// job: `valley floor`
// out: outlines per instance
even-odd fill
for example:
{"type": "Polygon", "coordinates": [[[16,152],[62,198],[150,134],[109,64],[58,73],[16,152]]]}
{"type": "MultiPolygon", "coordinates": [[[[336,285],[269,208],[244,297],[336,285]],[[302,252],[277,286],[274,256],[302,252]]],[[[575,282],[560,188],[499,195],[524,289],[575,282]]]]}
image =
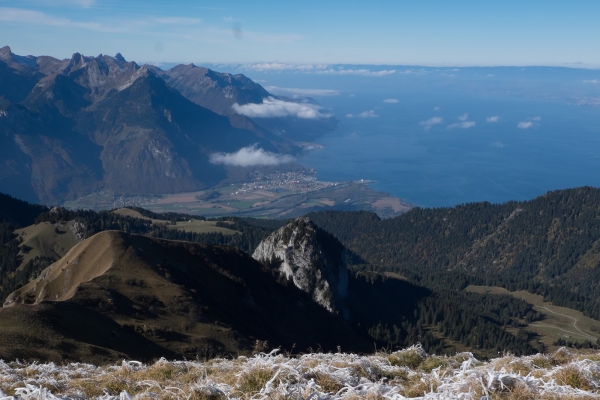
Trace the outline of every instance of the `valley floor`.
{"type": "Polygon", "coordinates": [[[435,399],[585,399],[600,398],[600,353],[577,355],[562,348],[552,354],[521,357],[507,355],[485,362],[477,360],[469,353],[460,353],[451,357],[439,357],[426,354],[419,345],[401,351],[364,356],[344,353],[315,353],[294,357],[262,353],[250,358],[215,359],[206,361],[169,361],[162,359],[147,365],[134,361],[124,361],[118,365],[98,367],[90,364],[29,364],[0,362],[0,399],[79,399],[83,398],[116,399],[203,399],[220,400],[237,398],[244,399],[379,399],[399,400],[406,398],[435,399]]]}
{"type": "Polygon", "coordinates": [[[176,212],[209,217],[234,216],[264,217],[277,219],[297,217],[311,211],[317,211],[333,209],[344,210],[366,210],[376,212],[380,217],[387,218],[397,216],[411,209],[411,205],[386,193],[375,191],[369,187],[370,181],[327,182],[318,181],[310,175],[298,173],[274,174],[260,180],[239,184],[233,184],[203,191],[151,196],[116,196],[103,192],[92,194],[64,204],[67,209],[86,209],[101,210],[132,206],[142,207],[155,212],[176,212]]]}

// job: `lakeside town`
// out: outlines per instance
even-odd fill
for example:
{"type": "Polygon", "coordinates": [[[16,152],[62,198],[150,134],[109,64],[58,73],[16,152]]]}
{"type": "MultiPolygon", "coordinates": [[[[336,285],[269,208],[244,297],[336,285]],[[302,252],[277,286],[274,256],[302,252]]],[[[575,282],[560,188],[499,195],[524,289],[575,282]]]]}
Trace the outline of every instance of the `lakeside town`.
{"type": "Polygon", "coordinates": [[[337,182],[320,181],[316,177],[315,169],[303,169],[298,171],[279,171],[269,172],[255,171],[249,175],[250,182],[226,184],[202,191],[172,194],[137,196],[114,195],[107,192],[99,192],[65,203],[64,206],[71,209],[86,209],[101,210],[135,206],[159,212],[171,211],[211,217],[235,215],[243,216],[281,218],[301,215],[307,212],[331,209],[367,209],[375,212],[382,217],[396,216],[410,209],[411,205],[384,193],[373,190],[369,186],[373,181],[364,180],[337,182]]]}

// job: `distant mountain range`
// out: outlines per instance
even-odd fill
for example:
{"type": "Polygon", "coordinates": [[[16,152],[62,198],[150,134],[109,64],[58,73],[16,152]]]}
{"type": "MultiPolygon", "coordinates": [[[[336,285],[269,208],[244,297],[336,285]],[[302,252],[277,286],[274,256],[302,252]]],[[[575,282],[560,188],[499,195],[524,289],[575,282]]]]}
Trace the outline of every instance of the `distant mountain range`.
{"type": "Polygon", "coordinates": [[[46,56],[21,56],[13,54],[9,47],[2,47],[0,52],[0,191],[31,201],[55,204],[101,190],[122,194],[155,194],[199,190],[216,184],[227,178],[231,167],[209,163],[209,156],[216,152],[235,152],[241,148],[254,145],[269,152],[294,154],[302,150],[301,143],[335,129],[337,120],[325,113],[313,118],[301,118],[295,115],[254,118],[236,112],[232,106],[260,105],[267,99],[288,105],[315,104],[311,99],[290,99],[273,96],[261,86],[244,76],[221,73],[192,65],[183,65],[164,71],[156,67],[126,61],[121,55],[89,57],[76,53],[70,59],[60,60],[46,56]]]}

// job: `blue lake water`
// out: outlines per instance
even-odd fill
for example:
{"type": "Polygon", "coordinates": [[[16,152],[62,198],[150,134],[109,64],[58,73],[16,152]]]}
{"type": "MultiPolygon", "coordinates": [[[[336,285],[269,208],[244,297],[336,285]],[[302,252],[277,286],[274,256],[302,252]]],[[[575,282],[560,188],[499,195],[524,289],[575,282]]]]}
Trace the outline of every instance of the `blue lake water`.
{"type": "Polygon", "coordinates": [[[379,106],[369,107],[380,117],[370,118],[345,118],[346,113],[356,114],[365,111],[365,99],[328,100],[341,121],[338,130],[316,140],[325,148],[314,151],[299,159],[299,163],[316,169],[318,178],[324,180],[375,179],[374,189],[385,191],[419,206],[446,206],[475,201],[499,202],[530,199],[551,190],[585,185],[600,186],[600,111],[595,109],[569,105],[562,101],[517,99],[479,98],[472,95],[427,96],[414,93],[407,96],[389,96],[399,99],[397,104],[382,104],[383,97],[377,95],[379,106]],[[447,128],[451,124],[464,122],[457,119],[466,113],[475,126],[468,128],[447,128]],[[442,117],[444,122],[427,129],[419,123],[434,117],[442,117]],[[518,128],[519,122],[531,123],[531,127],[524,129],[518,128]],[[498,116],[498,123],[486,122],[487,117],[498,116]]]}
{"type": "Polygon", "coordinates": [[[339,96],[316,97],[318,102],[332,111],[340,121],[338,130],[316,140],[324,148],[313,151],[297,159],[302,165],[316,169],[320,180],[374,180],[373,189],[387,192],[418,206],[437,207],[477,201],[500,202],[531,199],[551,190],[588,185],[600,187],[600,108],[568,104],[575,97],[600,95],[600,84],[586,84],[587,80],[600,74],[596,71],[542,69],[538,70],[496,69],[492,75],[474,68],[465,78],[447,83],[441,74],[414,78],[396,75],[381,78],[365,77],[326,77],[296,74],[254,74],[253,78],[262,78],[265,86],[318,88],[339,90],[339,96]],[[427,129],[420,123],[435,117],[444,121],[427,129]],[[378,117],[361,119],[355,115],[372,110],[378,117]],[[451,125],[465,123],[476,123],[468,128],[451,125]],[[398,103],[383,103],[388,98],[397,99],[398,103]],[[498,122],[486,122],[492,116],[498,116],[498,122]],[[495,77],[492,83],[483,80],[487,76],[495,77]],[[528,73],[525,79],[517,74],[528,73]]]}

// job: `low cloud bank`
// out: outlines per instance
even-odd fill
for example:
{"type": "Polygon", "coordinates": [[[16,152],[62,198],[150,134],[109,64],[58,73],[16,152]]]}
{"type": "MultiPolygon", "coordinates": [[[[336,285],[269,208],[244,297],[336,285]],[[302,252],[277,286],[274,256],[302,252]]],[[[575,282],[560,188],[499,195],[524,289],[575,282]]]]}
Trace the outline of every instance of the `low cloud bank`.
{"type": "Polygon", "coordinates": [[[324,69],[328,67],[327,65],[301,64],[293,64],[273,62],[269,62],[265,63],[258,63],[244,64],[240,66],[242,69],[246,69],[260,71],[299,71],[310,72],[315,70],[324,69]]]}
{"type": "Polygon", "coordinates": [[[539,126],[539,121],[541,121],[541,117],[537,116],[539,117],[534,117],[529,119],[529,121],[522,121],[518,123],[517,127],[521,129],[528,129],[530,128],[539,126]]]}
{"type": "Polygon", "coordinates": [[[318,105],[307,103],[302,103],[288,102],[270,97],[263,100],[261,104],[255,103],[251,103],[240,106],[238,103],[233,103],[232,108],[236,113],[253,118],[295,117],[299,118],[308,119],[327,118],[332,116],[332,114],[322,112],[322,107],[318,105]]]}
{"type": "Polygon", "coordinates": [[[345,115],[348,118],[352,118],[356,116],[356,117],[363,118],[378,118],[379,116],[373,111],[375,110],[368,110],[370,111],[365,111],[361,113],[354,115],[350,113],[345,115]]]}
{"type": "Polygon", "coordinates": [[[396,73],[396,70],[389,70],[371,71],[367,69],[329,69],[325,70],[314,71],[319,74],[326,74],[347,75],[351,75],[372,76],[385,76],[396,73]]]}
{"type": "Polygon", "coordinates": [[[341,93],[337,90],[321,89],[311,89],[289,88],[284,88],[273,86],[267,86],[266,89],[271,93],[276,95],[292,97],[318,97],[337,96],[341,93]]]}
{"type": "MultiPolygon", "coordinates": [[[[354,68],[335,67],[334,65],[324,64],[297,64],[273,62],[265,62],[259,63],[237,64],[236,67],[240,69],[258,71],[270,72],[293,71],[304,73],[331,74],[340,75],[346,75],[379,76],[384,76],[397,73],[397,70],[383,70],[375,71],[364,68],[352,69],[354,68]]],[[[415,72],[409,69],[404,71],[400,71],[401,74],[409,74],[415,72]]]]}
{"type": "Polygon", "coordinates": [[[486,121],[489,123],[495,123],[499,121],[499,117],[497,116],[494,116],[486,118],[486,121]]]}
{"type": "Polygon", "coordinates": [[[454,128],[466,129],[474,127],[477,123],[474,121],[468,121],[469,114],[467,113],[466,113],[456,118],[461,122],[454,123],[447,126],[447,129],[456,129],[454,128]]]}
{"type": "Polygon", "coordinates": [[[448,125],[447,129],[452,129],[457,128],[466,129],[474,127],[476,124],[476,122],[474,121],[462,121],[464,122],[455,123],[448,125]]]}
{"type": "Polygon", "coordinates": [[[440,124],[443,122],[443,118],[441,117],[433,117],[425,121],[422,121],[421,120],[420,125],[424,127],[425,131],[426,130],[432,129],[430,128],[435,125],[440,124]]]}
{"type": "Polygon", "coordinates": [[[209,159],[211,163],[216,164],[245,167],[252,166],[260,166],[277,165],[292,162],[295,160],[292,156],[276,154],[271,152],[266,151],[261,148],[257,148],[256,143],[255,145],[242,148],[236,152],[232,153],[222,153],[220,152],[211,154],[209,159]]]}
{"type": "Polygon", "coordinates": [[[399,100],[395,99],[386,99],[382,102],[390,104],[394,104],[399,102],[399,100]]]}
{"type": "Polygon", "coordinates": [[[527,129],[532,127],[533,126],[533,122],[527,121],[522,121],[524,122],[519,122],[517,126],[521,129],[527,129]]]}
{"type": "Polygon", "coordinates": [[[375,118],[380,117],[372,110],[368,110],[370,111],[365,111],[357,115],[358,117],[365,118],[375,118]]]}

